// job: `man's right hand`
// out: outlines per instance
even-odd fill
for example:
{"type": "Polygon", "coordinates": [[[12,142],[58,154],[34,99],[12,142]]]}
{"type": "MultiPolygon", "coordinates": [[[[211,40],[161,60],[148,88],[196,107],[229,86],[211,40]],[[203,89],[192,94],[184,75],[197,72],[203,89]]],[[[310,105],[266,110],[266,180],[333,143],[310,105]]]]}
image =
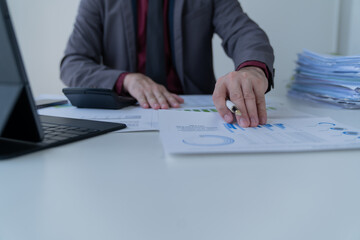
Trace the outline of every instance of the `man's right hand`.
{"type": "Polygon", "coordinates": [[[180,104],[184,102],[182,98],[175,94],[171,93],[162,85],[156,83],[148,77],[140,73],[128,73],[125,78],[123,84],[123,89],[127,92],[139,102],[140,106],[144,108],[163,109],[167,109],[171,107],[176,108],[180,107],[180,104]]]}

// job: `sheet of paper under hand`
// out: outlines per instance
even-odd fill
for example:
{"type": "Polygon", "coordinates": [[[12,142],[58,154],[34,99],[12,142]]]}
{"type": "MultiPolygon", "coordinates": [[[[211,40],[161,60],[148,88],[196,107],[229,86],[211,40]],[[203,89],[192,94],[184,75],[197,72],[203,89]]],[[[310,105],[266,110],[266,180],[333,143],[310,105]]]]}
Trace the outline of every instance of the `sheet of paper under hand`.
{"type": "Polygon", "coordinates": [[[173,154],[185,154],[234,153],[282,152],[303,151],[310,151],[360,148],[360,130],[349,127],[337,122],[330,118],[289,118],[269,119],[267,124],[252,128],[242,128],[236,124],[227,124],[220,118],[219,114],[215,113],[160,111],[159,115],[160,127],[160,134],[165,152],[173,154]]]}

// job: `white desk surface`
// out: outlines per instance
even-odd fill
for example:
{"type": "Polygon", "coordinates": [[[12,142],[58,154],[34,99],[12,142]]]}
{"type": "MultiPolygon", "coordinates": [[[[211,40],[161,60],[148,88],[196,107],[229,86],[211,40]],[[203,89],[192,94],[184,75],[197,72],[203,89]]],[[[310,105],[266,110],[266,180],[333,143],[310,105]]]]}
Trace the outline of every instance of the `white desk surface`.
{"type": "MultiPolygon", "coordinates": [[[[360,239],[360,150],[315,152],[256,154],[197,155],[183,156],[164,155],[158,132],[112,133],[98,137],[0,162],[0,240],[81,240],[117,239],[132,240],[218,240],[261,239],[308,240],[313,239],[340,240],[360,239]]],[[[307,104],[283,98],[292,108],[322,116],[329,116],[338,121],[360,128],[360,110],[345,110],[314,104],[307,104]]]]}

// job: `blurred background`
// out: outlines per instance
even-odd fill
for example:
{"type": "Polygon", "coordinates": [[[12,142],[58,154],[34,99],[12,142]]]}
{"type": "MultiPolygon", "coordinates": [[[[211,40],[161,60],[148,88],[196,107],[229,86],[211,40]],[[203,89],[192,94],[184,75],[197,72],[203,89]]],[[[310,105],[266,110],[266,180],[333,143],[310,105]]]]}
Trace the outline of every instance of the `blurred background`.
{"type": "MultiPolygon", "coordinates": [[[[276,70],[275,83],[275,89],[269,94],[278,96],[286,94],[288,85],[293,74],[298,53],[305,49],[321,53],[333,53],[345,55],[360,55],[360,0],[239,0],[246,13],[265,30],[275,51],[275,66],[276,70]]],[[[72,30],[80,0],[8,0],[9,6],[28,75],[34,96],[45,94],[59,94],[64,86],[59,77],[59,65],[69,36],[72,30]]],[[[215,72],[217,78],[235,69],[232,62],[225,54],[221,46],[221,39],[215,36],[213,40],[215,72]]]]}

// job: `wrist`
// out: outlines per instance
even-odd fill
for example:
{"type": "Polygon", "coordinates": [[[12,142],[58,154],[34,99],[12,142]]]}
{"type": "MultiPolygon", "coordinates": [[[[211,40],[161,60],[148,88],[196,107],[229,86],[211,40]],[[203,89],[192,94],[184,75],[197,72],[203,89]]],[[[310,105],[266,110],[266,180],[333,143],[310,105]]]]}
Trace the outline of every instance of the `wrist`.
{"type": "Polygon", "coordinates": [[[124,87],[124,82],[126,77],[129,73],[127,72],[125,72],[121,74],[120,75],[117,80],[114,87],[115,90],[118,95],[125,95],[126,93],[124,87]]]}
{"type": "Polygon", "coordinates": [[[247,66],[242,68],[237,72],[243,72],[247,74],[242,76],[248,76],[248,79],[252,81],[252,84],[258,88],[263,89],[265,94],[269,86],[269,82],[264,72],[261,68],[253,66],[247,66]]]}
{"type": "Polygon", "coordinates": [[[249,60],[251,61],[242,62],[244,63],[240,64],[236,70],[238,71],[243,68],[250,66],[257,67],[262,70],[265,75],[266,79],[266,85],[267,87],[265,93],[269,92],[271,89],[271,87],[274,87],[273,80],[273,75],[271,75],[269,69],[265,63],[259,61],[253,60],[249,60]]]}

